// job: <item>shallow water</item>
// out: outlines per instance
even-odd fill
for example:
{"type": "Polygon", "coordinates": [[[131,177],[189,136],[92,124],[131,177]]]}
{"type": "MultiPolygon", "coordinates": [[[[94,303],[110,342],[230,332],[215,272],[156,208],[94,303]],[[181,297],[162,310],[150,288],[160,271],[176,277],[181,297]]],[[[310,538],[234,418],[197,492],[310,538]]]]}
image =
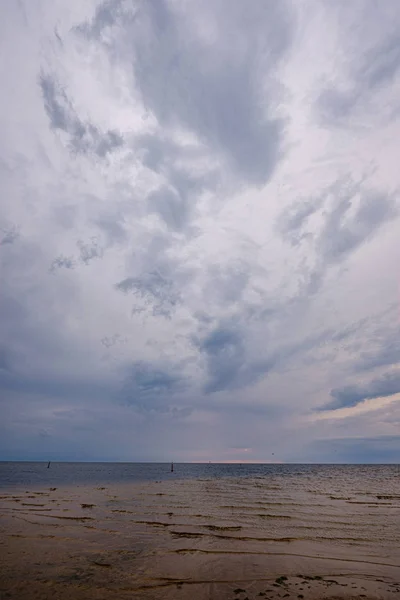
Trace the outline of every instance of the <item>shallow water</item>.
{"type": "Polygon", "coordinates": [[[1,467],[3,489],[0,495],[2,553],[6,557],[0,591],[19,598],[51,598],[56,591],[59,598],[250,598],[263,594],[267,598],[322,598],[335,597],[400,598],[400,471],[398,466],[268,465],[176,465],[172,475],[168,465],[92,465],[54,464],[47,470],[42,462],[16,468],[13,462],[1,467]]]}
{"type": "MultiPolygon", "coordinates": [[[[0,488],[31,485],[92,484],[153,481],[160,480],[171,481],[170,463],[113,463],[51,462],[49,470],[46,462],[0,462],[0,488]]],[[[398,481],[400,474],[400,465],[359,465],[275,464],[176,463],[174,467],[173,479],[246,478],[250,477],[303,478],[310,478],[319,485],[334,479],[339,485],[342,480],[350,484],[353,477],[361,486],[379,482],[398,481]]]]}

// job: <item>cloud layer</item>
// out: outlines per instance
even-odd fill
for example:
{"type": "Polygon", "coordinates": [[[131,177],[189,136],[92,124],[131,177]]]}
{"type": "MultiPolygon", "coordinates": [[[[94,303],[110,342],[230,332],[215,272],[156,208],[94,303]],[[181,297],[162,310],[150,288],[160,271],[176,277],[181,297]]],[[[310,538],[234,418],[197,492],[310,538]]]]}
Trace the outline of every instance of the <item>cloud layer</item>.
{"type": "Polygon", "coordinates": [[[397,142],[400,131],[397,91],[400,79],[400,9],[396,0],[328,3],[218,0],[161,0],[157,1],[93,0],[47,3],[7,2],[0,7],[0,33],[3,40],[0,161],[1,202],[0,207],[0,395],[1,401],[0,458],[146,460],[397,461],[400,414],[399,233],[400,229],[397,142]]]}

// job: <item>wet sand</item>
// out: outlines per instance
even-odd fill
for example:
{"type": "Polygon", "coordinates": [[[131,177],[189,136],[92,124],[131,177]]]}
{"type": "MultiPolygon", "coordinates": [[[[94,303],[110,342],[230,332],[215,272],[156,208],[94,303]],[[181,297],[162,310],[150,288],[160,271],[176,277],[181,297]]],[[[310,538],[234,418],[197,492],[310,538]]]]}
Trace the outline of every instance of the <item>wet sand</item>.
{"type": "Polygon", "coordinates": [[[285,480],[279,477],[257,478],[176,480],[171,477],[171,481],[95,486],[64,486],[56,488],[9,489],[0,493],[0,561],[0,597],[22,600],[56,598],[61,600],[142,598],[147,599],[271,599],[375,599],[400,598],[400,492],[398,479],[388,482],[384,490],[381,482],[369,483],[366,490],[360,487],[361,482],[326,480],[317,482],[306,478],[285,480]]]}

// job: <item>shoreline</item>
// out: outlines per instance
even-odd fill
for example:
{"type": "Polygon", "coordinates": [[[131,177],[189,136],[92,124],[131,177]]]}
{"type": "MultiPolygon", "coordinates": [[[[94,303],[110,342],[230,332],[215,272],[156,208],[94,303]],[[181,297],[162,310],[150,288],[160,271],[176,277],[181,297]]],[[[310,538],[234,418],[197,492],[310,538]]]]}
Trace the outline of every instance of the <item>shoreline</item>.
{"type": "Polygon", "coordinates": [[[396,524],[399,512],[398,499],[345,500],[346,496],[333,496],[331,489],[305,496],[304,483],[251,480],[220,480],[173,479],[169,481],[95,485],[69,485],[47,488],[39,486],[0,491],[1,550],[4,566],[0,579],[0,589],[5,597],[23,600],[52,598],[81,600],[133,598],[199,600],[213,598],[234,600],[277,599],[308,599],[333,598],[373,600],[400,597],[400,555],[397,535],[381,537],[381,529],[388,526],[388,517],[396,524]]]}

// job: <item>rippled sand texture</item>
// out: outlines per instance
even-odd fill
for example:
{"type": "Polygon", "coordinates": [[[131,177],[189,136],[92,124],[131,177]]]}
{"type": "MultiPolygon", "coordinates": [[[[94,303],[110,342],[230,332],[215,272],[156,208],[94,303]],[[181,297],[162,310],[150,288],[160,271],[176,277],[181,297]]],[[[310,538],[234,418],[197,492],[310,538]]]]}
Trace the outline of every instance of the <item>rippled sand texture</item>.
{"type": "Polygon", "coordinates": [[[360,598],[373,599],[400,598],[400,474],[391,478],[360,476],[355,478],[349,473],[340,480],[326,476],[281,477],[277,476],[229,479],[177,480],[141,484],[10,491],[1,493],[0,599],[123,599],[127,598],[204,599],[275,599],[360,598]]]}

